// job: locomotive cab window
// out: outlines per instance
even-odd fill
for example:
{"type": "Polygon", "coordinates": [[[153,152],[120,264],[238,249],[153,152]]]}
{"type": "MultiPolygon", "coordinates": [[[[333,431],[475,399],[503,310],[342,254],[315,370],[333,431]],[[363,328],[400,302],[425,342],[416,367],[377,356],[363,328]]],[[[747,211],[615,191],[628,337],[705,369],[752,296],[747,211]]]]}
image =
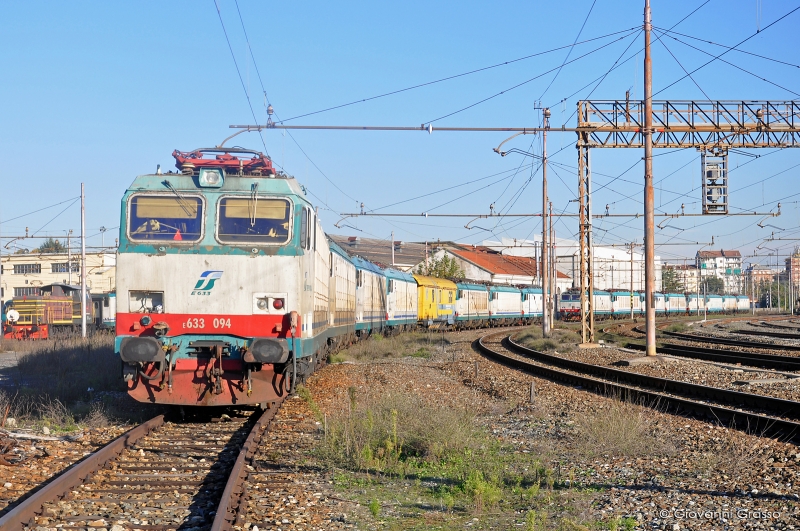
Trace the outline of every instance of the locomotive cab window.
{"type": "Polygon", "coordinates": [[[284,244],[289,241],[291,208],[288,200],[275,198],[260,198],[255,196],[245,198],[233,197],[223,197],[219,203],[218,228],[218,241],[229,243],[239,243],[284,244]]]}
{"type": "Polygon", "coordinates": [[[197,241],[201,239],[202,231],[203,201],[195,196],[137,195],[130,198],[128,213],[128,231],[130,239],[136,241],[197,241]]]}

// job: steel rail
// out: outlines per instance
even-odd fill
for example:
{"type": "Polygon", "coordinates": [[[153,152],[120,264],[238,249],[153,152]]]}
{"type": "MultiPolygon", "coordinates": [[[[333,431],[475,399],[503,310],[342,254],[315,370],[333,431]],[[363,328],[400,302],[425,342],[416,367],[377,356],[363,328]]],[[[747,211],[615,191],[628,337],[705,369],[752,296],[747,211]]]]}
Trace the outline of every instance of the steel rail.
{"type": "Polygon", "coordinates": [[[581,362],[538,352],[518,344],[509,339],[510,349],[539,361],[571,370],[599,376],[608,379],[629,383],[634,385],[653,388],[672,393],[720,402],[740,407],[744,406],[760,409],[783,416],[800,420],[800,402],[793,401],[767,396],[741,392],[646,375],[618,369],[581,362]]]}
{"type": "Polygon", "coordinates": [[[691,394],[711,400],[729,400],[738,405],[742,402],[757,402],[753,407],[778,409],[782,403],[788,409],[779,412],[784,415],[789,413],[796,417],[800,412],[800,403],[714,388],[637,374],[579,362],[541,353],[517,344],[508,335],[502,342],[504,348],[544,363],[551,363],[566,369],[597,375],[607,379],[600,379],[590,376],[565,372],[556,368],[543,366],[495,351],[484,344],[485,339],[503,334],[499,332],[485,336],[476,341],[477,347],[484,354],[507,365],[562,383],[577,385],[602,394],[611,394],[656,408],[668,407],[678,413],[684,411],[727,423],[731,426],[764,436],[778,437],[784,440],[800,441],[800,423],[747,411],[739,411],[729,408],[623,384],[620,380],[644,387],[654,387],[665,392],[691,394]]]}
{"type": "Polygon", "coordinates": [[[800,339],[800,334],[796,333],[784,332],[771,331],[751,330],[734,330],[736,331],[731,331],[732,333],[758,336],[771,337],[783,339],[800,339]]]}
{"type": "Polygon", "coordinates": [[[704,336],[700,336],[675,332],[670,332],[662,330],[662,334],[684,340],[717,344],[750,348],[773,349],[778,349],[792,351],[800,351],[800,346],[796,345],[777,345],[760,342],[756,342],[744,341],[726,338],[704,336]]]}
{"type": "Polygon", "coordinates": [[[0,529],[4,531],[23,531],[26,525],[34,526],[34,519],[43,513],[43,507],[46,503],[53,502],[63,498],[72,490],[83,483],[88,476],[100,470],[110,461],[117,458],[124,450],[146,436],[153,430],[164,424],[164,415],[159,415],[128,431],[56,476],[52,481],[44,486],[11,510],[0,519],[0,529]]]}
{"type": "Polygon", "coordinates": [[[233,529],[235,525],[240,525],[243,515],[240,511],[242,501],[246,495],[246,488],[247,466],[251,464],[261,440],[283,401],[281,400],[262,413],[250,432],[238,455],[231,471],[215,515],[210,531],[228,531],[233,529]]]}
{"type": "MultiPolygon", "coordinates": [[[[800,357],[785,356],[752,352],[722,351],[710,348],[663,343],[659,343],[657,350],[661,354],[731,364],[737,364],[784,371],[800,371],[800,357]]],[[[628,342],[624,347],[643,351],[644,346],[638,343],[628,342]]]]}

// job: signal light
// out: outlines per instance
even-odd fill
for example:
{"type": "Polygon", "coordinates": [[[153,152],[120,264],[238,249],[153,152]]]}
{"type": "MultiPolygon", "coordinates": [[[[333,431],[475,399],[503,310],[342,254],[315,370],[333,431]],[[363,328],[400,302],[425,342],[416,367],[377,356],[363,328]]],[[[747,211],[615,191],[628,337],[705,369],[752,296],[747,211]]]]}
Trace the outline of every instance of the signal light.
{"type": "Polygon", "coordinates": [[[284,300],[282,299],[274,299],[273,302],[273,308],[277,310],[279,310],[283,308],[284,304],[284,300]]]}

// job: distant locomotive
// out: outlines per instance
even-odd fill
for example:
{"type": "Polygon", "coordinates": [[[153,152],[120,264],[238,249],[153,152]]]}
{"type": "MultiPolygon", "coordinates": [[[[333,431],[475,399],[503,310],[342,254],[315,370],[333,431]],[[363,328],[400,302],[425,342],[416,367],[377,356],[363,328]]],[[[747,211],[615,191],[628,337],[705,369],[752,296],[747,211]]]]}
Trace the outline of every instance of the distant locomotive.
{"type": "MultiPolygon", "coordinates": [[[[17,296],[6,302],[3,311],[3,338],[8,339],[30,340],[51,338],[55,333],[66,334],[74,332],[81,324],[81,306],[80,287],[62,283],[54,283],[40,288],[41,295],[17,296]]],[[[94,304],[87,293],[86,317],[88,324],[102,329],[101,321],[106,319],[113,324],[113,315],[109,314],[107,301],[110,294],[96,295],[99,304],[94,304]]]]}
{"type": "Polygon", "coordinates": [[[116,346],[130,395],[139,401],[188,405],[265,404],[288,392],[334,349],[376,332],[391,333],[413,328],[461,328],[530,322],[542,315],[542,290],[468,284],[399,272],[347,254],[327,238],[302,187],[290,176],[276,173],[269,158],[256,151],[216,148],[174,153],[178,173],[140,175],[122,197],[117,283],[116,346]]]}

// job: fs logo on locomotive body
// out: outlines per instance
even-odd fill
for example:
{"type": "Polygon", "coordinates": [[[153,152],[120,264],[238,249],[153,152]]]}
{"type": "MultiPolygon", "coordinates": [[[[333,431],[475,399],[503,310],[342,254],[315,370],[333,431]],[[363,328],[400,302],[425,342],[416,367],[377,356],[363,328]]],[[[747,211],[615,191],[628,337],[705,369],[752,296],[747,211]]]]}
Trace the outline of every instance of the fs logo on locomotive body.
{"type": "Polygon", "coordinates": [[[191,295],[209,295],[215,284],[216,280],[222,278],[223,271],[212,270],[202,272],[196,284],[192,290],[191,295]]]}

